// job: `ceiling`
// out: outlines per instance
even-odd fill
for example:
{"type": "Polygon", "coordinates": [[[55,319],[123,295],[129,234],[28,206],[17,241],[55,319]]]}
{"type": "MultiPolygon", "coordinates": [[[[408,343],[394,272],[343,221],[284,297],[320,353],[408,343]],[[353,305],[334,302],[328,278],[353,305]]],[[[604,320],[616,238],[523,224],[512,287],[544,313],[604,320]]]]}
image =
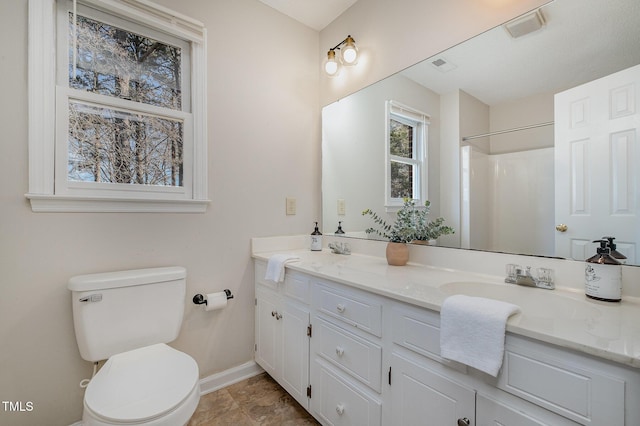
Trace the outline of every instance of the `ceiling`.
{"type": "Polygon", "coordinates": [[[259,0],[263,3],[318,31],[319,32],[358,0],[259,0]]]}
{"type": "MultiPolygon", "coordinates": [[[[637,47],[637,42],[640,38],[640,26],[637,22],[640,11],[640,0],[617,0],[613,2],[600,0],[565,0],[552,2],[540,8],[546,24],[542,29],[516,39],[511,38],[504,29],[498,28],[470,40],[405,70],[403,74],[439,94],[447,93],[459,88],[469,93],[489,105],[493,105],[539,93],[560,91],[628,67],[640,63],[640,51],[637,47]],[[430,64],[439,57],[456,67],[445,73],[430,64]],[[612,44],[610,40],[625,40],[624,44],[612,44]]],[[[259,0],[263,3],[318,31],[324,28],[358,0],[259,0]]]]}
{"type": "Polygon", "coordinates": [[[445,51],[402,72],[406,76],[440,94],[450,93],[459,88],[479,99],[489,106],[541,93],[555,93],[640,63],[640,50],[637,45],[640,38],[640,26],[637,21],[640,14],[640,0],[617,0],[613,2],[598,0],[563,0],[549,3],[541,8],[546,24],[543,28],[516,39],[510,37],[504,28],[499,27],[445,51]],[[439,58],[456,67],[444,73],[431,64],[439,58]]]}

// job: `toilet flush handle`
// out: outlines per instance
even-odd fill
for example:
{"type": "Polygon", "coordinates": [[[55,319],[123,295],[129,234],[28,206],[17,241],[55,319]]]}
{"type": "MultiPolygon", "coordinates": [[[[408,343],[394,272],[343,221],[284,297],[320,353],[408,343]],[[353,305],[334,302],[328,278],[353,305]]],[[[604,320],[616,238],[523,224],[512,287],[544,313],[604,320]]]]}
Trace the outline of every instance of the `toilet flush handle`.
{"type": "Polygon", "coordinates": [[[81,302],[98,302],[102,301],[102,294],[98,294],[92,294],[88,296],[83,297],[78,300],[81,302]]]}

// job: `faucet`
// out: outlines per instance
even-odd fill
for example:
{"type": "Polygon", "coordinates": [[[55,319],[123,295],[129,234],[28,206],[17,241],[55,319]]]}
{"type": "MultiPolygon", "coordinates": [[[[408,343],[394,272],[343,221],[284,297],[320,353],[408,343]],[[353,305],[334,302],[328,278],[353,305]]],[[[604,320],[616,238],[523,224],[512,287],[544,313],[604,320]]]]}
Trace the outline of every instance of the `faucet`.
{"type": "Polygon", "coordinates": [[[555,284],[553,280],[553,270],[548,268],[538,268],[536,277],[532,275],[530,266],[527,266],[525,270],[521,266],[513,264],[506,265],[507,275],[504,282],[520,285],[552,290],[555,289],[555,284]]]}

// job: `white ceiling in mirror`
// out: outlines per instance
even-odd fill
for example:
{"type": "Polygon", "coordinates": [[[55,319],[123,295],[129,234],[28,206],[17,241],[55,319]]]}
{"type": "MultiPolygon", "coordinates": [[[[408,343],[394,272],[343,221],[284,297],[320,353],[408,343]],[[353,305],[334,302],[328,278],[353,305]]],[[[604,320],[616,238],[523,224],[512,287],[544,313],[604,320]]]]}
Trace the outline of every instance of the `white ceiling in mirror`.
{"type": "Polygon", "coordinates": [[[300,22],[318,31],[324,28],[358,0],[259,0],[263,3],[300,22]]]}
{"type": "MultiPolygon", "coordinates": [[[[640,67],[640,0],[555,0],[541,8],[544,27],[513,39],[503,27],[497,27],[410,68],[380,81],[323,108],[322,187],[323,195],[323,231],[330,233],[342,220],[342,229],[351,237],[366,237],[364,230],[373,224],[360,214],[366,208],[386,215],[385,199],[386,177],[384,101],[392,99],[430,114],[428,186],[432,217],[442,216],[457,232],[438,241],[442,246],[536,255],[586,258],[581,253],[562,254],[556,246],[558,224],[566,224],[562,214],[570,209],[561,207],[556,197],[557,185],[566,183],[566,177],[556,170],[564,171],[570,162],[564,158],[556,169],[555,156],[555,94],[634,66],[640,67]],[[466,151],[475,165],[466,168],[465,187],[461,185],[461,139],[488,133],[494,134],[491,138],[473,139],[466,151]],[[346,214],[337,213],[337,201],[346,207],[346,214]],[[468,196],[463,207],[463,190],[468,196]],[[516,133],[512,129],[532,129],[516,133]]],[[[621,221],[597,219],[595,225],[608,227],[604,233],[590,224],[585,241],[614,233],[619,248],[625,244],[635,264],[640,265],[640,255],[635,255],[640,225],[633,231],[610,230],[621,221]]],[[[632,152],[618,156],[620,168],[630,172],[610,173],[639,185],[633,164],[640,163],[632,152]]],[[[598,210],[614,211],[605,205],[612,197],[603,192],[585,195],[598,210]]],[[[598,163],[604,156],[592,155],[594,168],[610,170],[598,163]]],[[[583,247],[584,254],[590,255],[596,250],[587,243],[583,247]]],[[[624,187],[617,184],[597,185],[599,189],[624,187]]],[[[619,194],[638,194],[635,190],[626,189],[619,194]]],[[[631,102],[638,98],[631,93],[624,100],[631,102]]],[[[618,85],[637,89],[638,83],[618,85]]],[[[597,100],[597,105],[606,105],[607,101],[597,100]]],[[[639,198],[633,197],[630,202],[637,204],[639,198]]]]}
{"type": "Polygon", "coordinates": [[[640,1],[618,1],[614,8],[609,1],[587,2],[583,8],[576,8],[575,3],[565,2],[568,7],[563,7],[563,0],[557,0],[544,6],[540,10],[545,22],[544,28],[516,39],[512,38],[507,31],[489,31],[480,38],[470,40],[402,72],[406,76],[441,95],[460,88],[488,105],[493,105],[529,96],[536,93],[554,92],[568,88],[630,66],[639,63],[637,44],[640,39],[640,27],[637,23],[637,18],[640,14],[640,1]],[[455,68],[444,73],[431,63],[441,59],[455,68]],[[583,35],[579,45],[572,35],[578,29],[589,28],[583,35]],[[611,40],[623,40],[628,46],[610,46],[611,40]],[[544,61],[531,52],[545,51],[544,61]],[[621,56],[618,52],[627,50],[630,54],[621,56]],[[489,50],[485,48],[488,43],[495,48],[489,50]],[[526,86],[521,81],[528,81],[526,86]],[[575,69],[581,70],[577,75],[575,69]]]}

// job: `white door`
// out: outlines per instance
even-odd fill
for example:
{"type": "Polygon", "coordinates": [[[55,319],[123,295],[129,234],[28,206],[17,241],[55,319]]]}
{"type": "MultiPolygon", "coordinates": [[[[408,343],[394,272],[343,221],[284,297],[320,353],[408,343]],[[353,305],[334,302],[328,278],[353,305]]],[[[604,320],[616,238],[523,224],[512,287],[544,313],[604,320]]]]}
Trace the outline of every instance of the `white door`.
{"type": "Polygon", "coordinates": [[[468,419],[468,424],[475,425],[475,391],[452,381],[432,371],[425,366],[426,361],[419,363],[412,361],[397,354],[392,354],[392,362],[391,391],[392,399],[391,414],[395,426],[438,425],[457,425],[459,420],[468,419]]]}
{"type": "MultiPolygon", "coordinates": [[[[566,225],[566,231],[556,231],[556,256],[583,260],[595,254],[595,245],[592,241],[607,236],[615,236],[619,251],[626,255],[631,263],[640,264],[635,242],[640,241],[638,208],[640,185],[638,136],[640,127],[640,69],[639,65],[555,95],[555,208],[557,225],[566,225]]],[[[531,208],[544,208],[544,206],[531,206],[531,208]]]]}

